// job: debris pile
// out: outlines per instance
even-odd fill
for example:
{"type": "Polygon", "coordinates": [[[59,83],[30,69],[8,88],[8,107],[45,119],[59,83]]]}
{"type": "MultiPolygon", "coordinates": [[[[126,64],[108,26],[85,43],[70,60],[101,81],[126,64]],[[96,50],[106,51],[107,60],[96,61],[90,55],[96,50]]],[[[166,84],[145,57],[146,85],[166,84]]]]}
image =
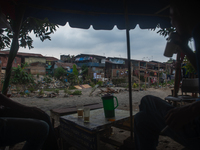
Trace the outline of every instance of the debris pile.
{"type": "Polygon", "coordinates": [[[115,89],[115,90],[108,87],[107,88],[106,90],[101,90],[103,89],[99,88],[101,91],[97,94],[105,94],[108,93],[106,94],[111,93],[118,93],[124,91],[124,89],[115,89]]]}

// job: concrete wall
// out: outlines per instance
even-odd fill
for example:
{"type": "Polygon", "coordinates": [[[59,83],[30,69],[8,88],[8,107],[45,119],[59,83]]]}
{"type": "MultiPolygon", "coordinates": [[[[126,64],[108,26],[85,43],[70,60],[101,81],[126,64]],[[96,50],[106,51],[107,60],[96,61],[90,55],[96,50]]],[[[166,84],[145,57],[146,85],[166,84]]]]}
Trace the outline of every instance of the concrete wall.
{"type": "Polygon", "coordinates": [[[28,64],[36,62],[46,63],[46,58],[42,58],[32,57],[28,57],[30,58],[25,58],[25,63],[29,63],[28,64]]]}
{"type": "MultiPolygon", "coordinates": [[[[19,64],[21,67],[21,58],[19,57],[15,57],[14,61],[13,62],[12,67],[17,67],[19,64]]],[[[1,66],[5,68],[7,66],[8,58],[9,57],[5,57],[1,56],[0,57],[2,63],[1,66]]]]}
{"type": "Polygon", "coordinates": [[[32,66],[27,68],[29,68],[30,69],[30,73],[33,75],[38,75],[36,74],[42,75],[46,75],[46,68],[44,67],[32,66]]]}

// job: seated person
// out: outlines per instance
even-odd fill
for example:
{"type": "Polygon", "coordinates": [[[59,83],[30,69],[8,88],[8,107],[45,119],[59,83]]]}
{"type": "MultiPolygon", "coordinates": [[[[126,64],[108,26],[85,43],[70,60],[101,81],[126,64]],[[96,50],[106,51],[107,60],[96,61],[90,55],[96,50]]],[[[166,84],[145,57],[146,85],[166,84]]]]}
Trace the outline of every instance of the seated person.
{"type": "MultiPolygon", "coordinates": [[[[135,145],[137,150],[155,150],[158,144],[158,139],[161,132],[167,125],[168,127],[163,134],[165,134],[184,146],[189,149],[196,150],[200,150],[200,101],[197,101],[188,105],[176,108],[170,105],[166,102],[160,98],[148,95],[142,98],[140,106],[140,112],[135,115],[134,120],[134,133],[135,145]]],[[[170,7],[171,21],[172,25],[176,28],[180,39],[173,42],[180,46],[182,52],[186,54],[191,63],[198,72],[198,76],[200,72],[200,58],[200,25],[199,14],[200,14],[197,1],[193,0],[189,2],[180,0],[173,0],[170,7]],[[188,47],[188,41],[192,36],[195,42],[196,54],[188,47]]]]}
{"type": "MultiPolygon", "coordinates": [[[[15,102],[1,94],[0,95],[0,146],[7,146],[16,144],[20,142],[26,141],[25,146],[24,144],[23,150],[41,150],[39,149],[48,150],[58,150],[57,142],[55,136],[54,129],[51,123],[50,118],[46,113],[39,109],[38,108],[25,106],[16,102],[15,102]]],[[[11,28],[4,14],[0,11],[0,20],[1,18],[0,28],[7,28],[11,29],[11,28]]]]}
{"type": "Polygon", "coordinates": [[[1,94],[0,95],[0,103],[1,107],[0,112],[0,146],[7,146],[16,144],[20,142],[26,141],[25,146],[24,144],[23,150],[41,150],[39,149],[48,150],[58,150],[58,148],[54,130],[51,123],[50,118],[46,113],[39,109],[35,107],[31,107],[25,106],[16,102],[15,102],[1,94]]]}

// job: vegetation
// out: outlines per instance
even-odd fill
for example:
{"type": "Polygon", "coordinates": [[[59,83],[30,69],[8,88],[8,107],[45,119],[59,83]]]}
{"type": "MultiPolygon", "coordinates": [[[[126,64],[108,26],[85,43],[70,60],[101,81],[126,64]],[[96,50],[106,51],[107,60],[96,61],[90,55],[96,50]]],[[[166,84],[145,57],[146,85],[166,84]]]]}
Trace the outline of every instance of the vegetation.
{"type": "Polygon", "coordinates": [[[54,92],[58,94],[59,94],[59,89],[55,89],[54,92]]]}
{"type": "MultiPolygon", "coordinates": [[[[34,48],[32,44],[33,44],[33,41],[29,34],[33,31],[36,37],[40,38],[40,39],[42,42],[47,39],[50,40],[51,40],[50,34],[54,33],[59,26],[55,24],[48,22],[50,21],[46,18],[43,20],[38,19],[29,17],[29,18],[22,23],[21,29],[19,35],[19,46],[22,47],[26,48],[28,46],[29,49],[34,48]]],[[[1,43],[0,48],[1,49],[12,46],[11,45],[11,40],[12,40],[14,36],[14,32],[13,32],[9,29],[2,29],[1,32],[1,36],[4,38],[0,38],[1,43]]],[[[14,27],[14,23],[16,23],[12,20],[9,20],[9,22],[12,28],[14,27]]]]}
{"type": "Polygon", "coordinates": [[[82,95],[82,91],[76,90],[70,95],[82,95]]]}
{"type": "Polygon", "coordinates": [[[81,70],[82,70],[81,74],[82,74],[83,81],[85,81],[87,76],[88,76],[88,67],[84,64],[83,66],[82,64],[81,70]]]}
{"type": "Polygon", "coordinates": [[[113,84],[115,85],[119,84],[127,82],[126,81],[126,79],[124,78],[120,79],[112,79],[113,84]]]}
{"type": "MultiPolygon", "coordinates": [[[[171,32],[175,32],[177,30],[173,27],[169,27],[171,28],[165,28],[163,29],[161,28],[156,32],[165,37],[169,35],[171,32]]],[[[158,28],[159,28],[159,27],[158,26],[158,28]]]]}
{"type": "Polygon", "coordinates": [[[187,69],[186,70],[186,75],[190,74],[188,75],[194,75],[196,72],[195,68],[194,68],[187,58],[186,56],[184,59],[184,60],[186,63],[186,65],[181,68],[187,69]]]}
{"type": "Polygon", "coordinates": [[[133,88],[135,88],[139,87],[139,84],[135,83],[133,83],[133,88]]]}
{"type": "Polygon", "coordinates": [[[103,86],[103,81],[99,81],[96,83],[100,86],[103,86]]]}
{"type": "Polygon", "coordinates": [[[37,73],[37,78],[39,78],[39,73],[37,73]]]}
{"type": "Polygon", "coordinates": [[[27,89],[31,92],[31,93],[35,91],[35,88],[32,86],[27,89]]]}
{"type": "Polygon", "coordinates": [[[95,83],[94,82],[90,82],[90,85],[93,89],[95,87],[95,83]]]}
{"type": "Polygon", "coordinates": [[[24,13],[24,10],[20,8],[18,12],[19,16],[14,20],[10,19],[8,20],[13,30],[12,32],[10,29],[1,29],[0,32],[0,49],[9,48],[10,48],[10,51],[8,61],[6,68],[6,72],[2,93],[5,94],[9,85],[12,69],[12,64],[14,59],[17,54],[19,47],[23,47],[25,48],[28,46],[29,49],[33,48],[32,44],[33,42],[32,38],[28,35],[32,32],[42,41],[43,41],[47,39],[51,40],[50,36],[48,36],[56,31],[56,27],[58,27],[58,25],[53,24],[48,21],[48,19],[41,20],[34,18],[29,17],[25,20],[22,20],[23,17],[20,15],[24,13]]]}
{"type": "Polygon", "coordinates": [[[79,74],[75,64],[73,66],[73,72],[75,81],[79,86],[80,81],[78,76],[79,74]]]}
{"type": "Polygon", "coordinates": [[[44,90],[42,89],[41,89],[38,94],[41,95],[45,94],[44,93],[44,90]]]}
{"type": "Polygon", "coordinates": [[[63,78],[66,74],[67,73],[64,68],[60,67],[59,67],[55,69],[54,75],[57,79],[62,80],[63,78]]]}
{"type": "Polygon", "coordinates": [[[44,81],[47,83],[51,83],[52,79],[48,76],[44,76],[43,82],[44,81]]]}
{"type": "Polygon", "coordinates": [[[26,67],[28,66],[26,62],[25,64],[22,64],[22,67],[18,65],[18,67],[13,67],[13,76],[11,80],[11,83],[16,84],[23,84],[32,83],[34,81],[33,78],[32,74],[30,74],[25,70],[25,66],[26,67]]]}

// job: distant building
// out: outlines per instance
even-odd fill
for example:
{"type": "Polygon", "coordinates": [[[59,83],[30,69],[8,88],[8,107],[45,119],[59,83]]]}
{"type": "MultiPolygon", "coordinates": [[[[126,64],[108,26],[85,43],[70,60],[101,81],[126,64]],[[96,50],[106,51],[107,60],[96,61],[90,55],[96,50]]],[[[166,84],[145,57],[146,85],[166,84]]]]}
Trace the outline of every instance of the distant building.
{"type": "Polygon", "coordinates": [[[71,63],[75,63],[75,56],[73,55],[68,54],[70,55],[60,55],[60,60],[64,62],[71,63]]]}
{"type": "MultiPolygon", "coordinates": [[[[57,61],[58,59],[53,57],[44,57],[43,55],[34,53],[26,53],[18,52],[13,62],[12,67],[18,67],[19,64],[21,66],[22,63],[26,63],[30,66],[26,67],[27,71],[34,75],[36,74],[45,75],[46,73],[46,62],[49,63],[51,63],[57,61]],[[47,58],[48,61],[46,61],[46,58],[47,58]]],[[[7,65],[9,53],[11,51],[7,50],[4,50],[6,51],[0,51],[0,59],[2,63],[2,69],[4,69],[5,70],[7,65]]]]}
{"type": "Polygon", "coordinates": [[[53,69],[53,74],[57,68],[61,67],[66,70],[66,71],[71,73],[72,71],[73,73],[73,65],[76,65],[78,71],[79,69],[80,71],[80,67],[77,67],[77,65],[73,63],[67,63],[59,62],[55,62],[52,66],[51,68],[53,69]]]}
{"type": "Polygon", "coordinates": [[[99,78],[104,78],[105,64],[106,57],[104,56],[89,54],[80,54],[75,57],[75,63],[76,63],[78,67],[83,67],[81,66],[86,65],[88,68],[88,75],[91,77],[93,77],[93,74],[96,73],[98,79],[99,78]]]}
{"type": "Polygon", "coordinates": [[[123,77],[127,75],[128,66],[128,62],[127,59],[123,58],[113,57],[109,57],[106,59],[105,66],[105,77],[108,78],[119,77],[123,77]]]}
{"type": "Polygon", "coordinates": [[[46,60],[46,64],[51,66],[52,65],[56,62],[60,60],[54,57],[46,57],[45,55],[46,60]]]}

